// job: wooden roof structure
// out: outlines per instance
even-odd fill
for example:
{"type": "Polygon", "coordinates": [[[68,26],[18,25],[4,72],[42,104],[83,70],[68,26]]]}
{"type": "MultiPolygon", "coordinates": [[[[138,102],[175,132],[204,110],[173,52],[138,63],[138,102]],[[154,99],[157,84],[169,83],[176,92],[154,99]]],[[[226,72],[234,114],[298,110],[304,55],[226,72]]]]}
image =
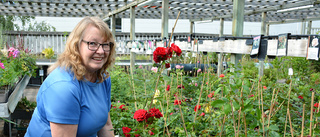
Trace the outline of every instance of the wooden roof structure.
{"type": "MultiPolygon", "coordinates": [[[[114,15],[118,18],[130,18],[130,7],[135,7],[135,19],[161,19],[162,13],[162,0],[0,0],[0,15],[34,16],[61,17],[74,17],[95,16],[99,16],[102,18],[107,18],[114,15]]],[[[245,0],[244,21],[249,22],[261,22],[261,12],[267,12],[266,22],[288,22],[292,21],[297,22],[315,20],[320,20],[320,0],[245,0]],[[296,8],[300,6],[300,9],[287,12],[278,11],[289,8],[296,8]]],[[[232,21],[233,5],[233,0],[169,0],[169,19],[175,19],[180,10],[180,19],[188,19],[191,21],[214,20],[218,20],[222,18],[227,21],[232,21]]]]}

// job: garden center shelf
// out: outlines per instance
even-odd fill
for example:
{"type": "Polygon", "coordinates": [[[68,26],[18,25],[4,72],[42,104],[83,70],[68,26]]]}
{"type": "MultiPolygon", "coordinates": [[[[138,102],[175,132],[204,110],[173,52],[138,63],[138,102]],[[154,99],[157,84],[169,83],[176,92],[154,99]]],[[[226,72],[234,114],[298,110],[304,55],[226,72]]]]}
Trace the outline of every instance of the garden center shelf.
{"type": "Polygon", "coordinates": [[[9,97],[7,102],[3,103],[0,103],[0,117],[5,118],[9,118],[10,120],[10,114],[13,113],[17,105],[23,94],[24,90],[26,87],[30,79],[30,76],[26,75],[25,75],[16,86],[15,88],[9,97]]]}

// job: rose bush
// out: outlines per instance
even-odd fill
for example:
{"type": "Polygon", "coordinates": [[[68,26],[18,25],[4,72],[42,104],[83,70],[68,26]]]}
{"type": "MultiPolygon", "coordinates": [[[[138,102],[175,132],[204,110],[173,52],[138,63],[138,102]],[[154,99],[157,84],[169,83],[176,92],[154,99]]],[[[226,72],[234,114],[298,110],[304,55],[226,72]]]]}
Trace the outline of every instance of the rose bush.
{"type": "MultiPolygon", "coordinates": [[[[319,108],[320,73],[313,70],[310,66],[309,61],[304,58],[281,57],[271,61],[274,67],[264,70],[265,74],[262,78],[258,79],[258,67],[251,67],[255,60],[251,60],[245,56],[240,62],[242,67],[234,72],[224,71],[224,74],[217,76],[214,73],[214,68],[206,68],[198,72],[198,75],[188,75],[183,72],[183,68],[176,69],[165,75],[161,71],[152,72],[141,69],[136,69],[133,77],[126,73],[120,69],[111,70],[112,82],[112,104],[117,107],[110,109],[111,117],[116,133],[125,136],[193,136],[288,136],[292,134],[294,136],[299,136],[303,133],[306,137],[311,132],[311,136],[320,136],[319,124],[320,118],[319,108]],[[294,74],[291,79],[288,75],[286,66],[293,66],[294,74]],[[152,116],[151,112],[157,113],[161,112],[162,117],[158,118],[154,115],[151,119],[146,117],[152,116]],[[123,111],[118,107],[124,104],[126,109],[123,111]],[[312,94],[314,91],[314,99],[312,102],[312,94]],[[283,79],[285,79],[285,82],[278,82],[283,79]],[[158,102],[152,102],[155,98],[158,102]],[[160,93],[156,95],[158,89],[160,93]],[[119,99],[121,103],[117,102],[119,99]]],[[[169,63],[174,56],[170,58],[162,53],[162,57],[167,57],[167,60],[160,60],[159,63],[164,69],[165,63],[169,63]]]]}

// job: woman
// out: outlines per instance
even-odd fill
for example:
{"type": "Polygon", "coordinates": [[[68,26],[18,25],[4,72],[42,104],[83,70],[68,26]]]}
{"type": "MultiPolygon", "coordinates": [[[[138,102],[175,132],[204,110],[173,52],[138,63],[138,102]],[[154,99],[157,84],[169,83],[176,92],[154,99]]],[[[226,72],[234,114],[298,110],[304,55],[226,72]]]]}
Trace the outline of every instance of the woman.
{"type": "Polygon", "coordinates": [[[111,83],[109,74],[106,70],[114,65],[115,57],[115,42],[113,36],[106,23],[96,17],[84,17],[78,24],[70,34],[68,38],[64,52],[59,57],[56,63],[48,68],[48,72],[50,73],[39,89],[37,97],[37,107],[34,112],[28,128],[25,137],[85,137],[109,137],[114,135],[113,128],[109,112],[111,105],[111,101],[110,97],[111,91],[111,83]]]}

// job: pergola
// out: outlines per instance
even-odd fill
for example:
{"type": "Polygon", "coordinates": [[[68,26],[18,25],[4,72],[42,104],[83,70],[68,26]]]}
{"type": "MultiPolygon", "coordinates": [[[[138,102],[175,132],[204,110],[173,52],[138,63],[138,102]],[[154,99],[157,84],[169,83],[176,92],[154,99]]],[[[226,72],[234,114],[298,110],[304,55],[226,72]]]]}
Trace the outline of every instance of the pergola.
{"type": "MultiPolygon", "coordinates": [[[[320,14],[319,10],[320,4],[320,0],[169,0],[89,0],[11,0],[1,0],[0,5],[0,15],[34,16],[61,17],[73,17],[98,16],[106,20],[108,19],[115,20],[115,18],[131,18],[132,31],[134,31],[134,19],[163,19],[163,24],[162,25],[164,37],[169,37],[166,35],[168,30],[167,19],[176,19],[180,11],[179,19],[189,19],[191,23],[198,21],[210,21],[223,19],[223,21],[239,20],[241,22],[263,22],[269,25],[273,24],[299,22],[309,22],[320,19],[320,14]]],[[[116,26],[114,24],[110,26],[116,26]]]]}
{"type": "MultiPolygon", "coordinates": [[[[98,16],[105,18],[110,17],[114,15],[118,18],[130,18],[130,7],[135,7],[135,18],[148,19],[161,19],[163,11],[164,3],[162,0],[2,0],[0,3],[0,15],[34,16],[63,17],[73,17],[98,16]]],[[[266,21],[269,22],[287,22],[292,20],[297,21],[319,20],[320,18],[319,6],[320,0],[244,0],[244,21],[251,22],[261,22],[261,12],[267,12],[266,21]],[[301,10],[297,9],[289,12],[278,10],[293,8],[296,7],[301,7],[301,10]],[[312,7],[306,5],[314,5],[312,7]]],[[[218,20],[223,17],[226,20],[232,20],[233,13],[234,9],[233,0],[170,0],[168,3],[168,15],[169,19],[175,19],[179,11],[182,11],[179,18],[184,19],[188,19],[192,21],[211,20],[218,20]]]]}

